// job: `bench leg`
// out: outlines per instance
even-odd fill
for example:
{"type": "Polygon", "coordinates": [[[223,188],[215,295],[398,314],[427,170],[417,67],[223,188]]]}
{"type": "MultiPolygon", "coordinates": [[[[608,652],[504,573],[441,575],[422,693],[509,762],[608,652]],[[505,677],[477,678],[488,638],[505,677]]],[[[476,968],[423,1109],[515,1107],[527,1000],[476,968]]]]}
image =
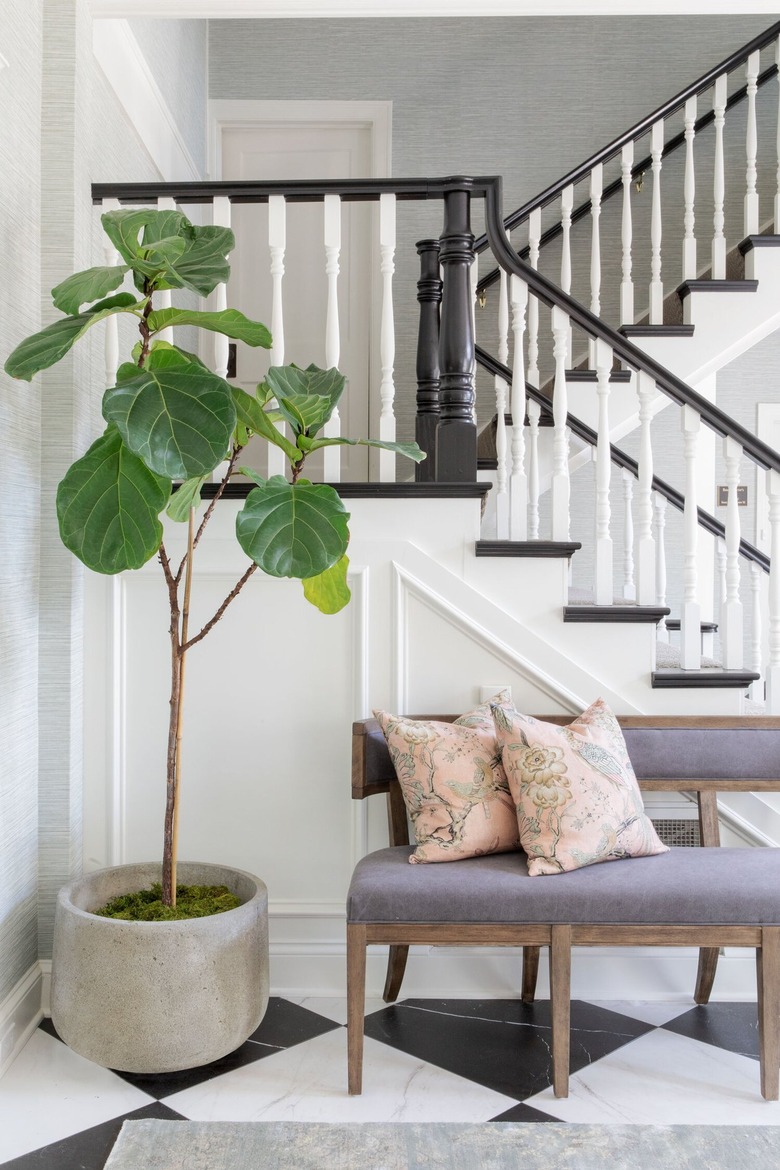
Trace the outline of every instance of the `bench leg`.
{"type": "Polygon", "coordinates": [[[535,999],[540,953],[540,947],[525,946],[523,950],[523,967],[521,1000],[525,1003],[533,1003],[535,999]]]}
{"type": "MultiPolygon", "coordinates": [[[[697,805],[701,847],[718,847],[720,843],[719,823],[717,799],[717,792],[705,790],[697,792],[697,805]]],[[[719,948],[700,948],[694,999],[697,1004],[708,1004],[716,973],[719,956],[719,948]]]]}
{"type": "Polygon", "coordinates": [[[390,945],[389,949],[386,979],[383,995],[384,1001],[390,1003],[395,1001],[398,997],[407,962],[409,947],[405,945],[390,945]]]}
{"type": "Polygon", "coordinates": [[[553,1073],[553,1086],[555,1097],[568,1098],[570,1058],[570,1002],[571,980],[571,925],[555,925],[551,927],[550,964],[550,986],[552,1029],[553,1073]]]}
{"type": "Polygon", "coordinates": [[[362,1091],[362,1073],[364,1038],[366,957],[367,944],[365,924],[347,924],[347,1021],[348,1043],[348,1089],[350,1095],[359,1095],[362,1091]]]}
{"type": "Polygon", "coordinates": [[[762,1096],[768,1100],[778,1100],[780,1095],[780,926],[762,928],[762,945],[756,950],[761,1090],[762,1096]]]}

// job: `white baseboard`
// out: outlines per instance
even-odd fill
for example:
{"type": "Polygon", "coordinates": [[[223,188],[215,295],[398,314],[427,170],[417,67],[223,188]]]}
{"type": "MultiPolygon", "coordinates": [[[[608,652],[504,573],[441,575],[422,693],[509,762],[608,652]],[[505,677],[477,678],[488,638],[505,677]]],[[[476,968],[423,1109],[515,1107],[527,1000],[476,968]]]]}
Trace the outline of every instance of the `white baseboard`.
{"type": "Polygon", "coordinates": [[[0,1078],[4,1074],[38,1025],[44,1014],[42,1005],[43,997],[44,974],[41,962],[35,962],[0,1006],[0,1078]]]}

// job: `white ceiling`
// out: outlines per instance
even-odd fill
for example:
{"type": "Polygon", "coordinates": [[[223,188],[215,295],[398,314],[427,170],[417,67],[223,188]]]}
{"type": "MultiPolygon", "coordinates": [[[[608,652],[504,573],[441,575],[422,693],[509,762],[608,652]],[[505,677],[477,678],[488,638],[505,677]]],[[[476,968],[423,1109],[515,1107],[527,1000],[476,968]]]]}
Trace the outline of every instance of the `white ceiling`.
{"type": "Polygon", "coordinates": [[[778,15],[778,0],[90,0],[92,15],[105,17],[142,18],[279,18],[414,17],[497,16],[636,15],[729,14],[742,15],[762,13],[778,15]]]}

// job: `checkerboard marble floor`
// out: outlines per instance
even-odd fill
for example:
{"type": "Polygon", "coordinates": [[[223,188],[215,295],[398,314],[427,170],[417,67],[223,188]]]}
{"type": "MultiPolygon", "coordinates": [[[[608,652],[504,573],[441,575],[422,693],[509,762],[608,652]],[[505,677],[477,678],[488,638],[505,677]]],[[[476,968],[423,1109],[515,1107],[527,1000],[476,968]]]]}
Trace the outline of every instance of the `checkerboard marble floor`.
{"type": "Polygon", "coordinates": [[[205,1067],[174,1074],[143,1076],[110,1072],[76,1055],[60,1042],[50,1022],[44,1021],[0,1083],[0,1166],[7,1170],[101,1170],[124,1119],[145,1117],[235,1121],[535,1121],[539,1122],[780,1125],[780,1103],[763,1101],[759,1089],[758,1044],[755,1003],[717,1003],[696,1007],[688,1003],[573,1002],[570,1097],[557,1101],[551,1090],[549,1005],[543,1001],[529,1006],[513,1000],[404,1000],[390,1007],[377,1000],[367,1005],[364,1092],[359,1098],[346,1093],[346,1003],[337,999],[273,1000],[257,1032],[234,1054],[205,1067]]]}

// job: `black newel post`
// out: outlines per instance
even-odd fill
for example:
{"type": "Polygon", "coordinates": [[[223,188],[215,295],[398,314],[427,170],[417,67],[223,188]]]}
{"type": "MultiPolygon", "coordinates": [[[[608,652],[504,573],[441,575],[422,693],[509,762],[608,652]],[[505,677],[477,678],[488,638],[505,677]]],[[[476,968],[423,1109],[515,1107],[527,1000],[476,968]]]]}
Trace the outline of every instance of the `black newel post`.
{"type": "Polygon", "coordinates": [[[473,416],[474,398],[474,344],[470,271],[474,258],[474,237],[470,229],[470,192],[463,190],[448,193],[444,198],[444,228],[440,243],[440,258],[443,271],[443,290],[441,315],[439,361],[440,369],[440,418],[437,433],[436,477],[439,482],[474,482],[477,478],[477,435],[473,416]]]}
{"type": "Polygon", "coordinates": [[[415,479],[420,482],[432,482],[436,480],[436,433],[440,417],[439,328],[439,308],[442,298],[442,281],[440,277],[439,259],[440,247],[438,240],[426,239],[418,242],[416,246],[420,261],[420,278],[417,283],[417,297],[420,307],[416,370],[417,388],[416,441],[428,457],[415,467],[415,479]]]}

